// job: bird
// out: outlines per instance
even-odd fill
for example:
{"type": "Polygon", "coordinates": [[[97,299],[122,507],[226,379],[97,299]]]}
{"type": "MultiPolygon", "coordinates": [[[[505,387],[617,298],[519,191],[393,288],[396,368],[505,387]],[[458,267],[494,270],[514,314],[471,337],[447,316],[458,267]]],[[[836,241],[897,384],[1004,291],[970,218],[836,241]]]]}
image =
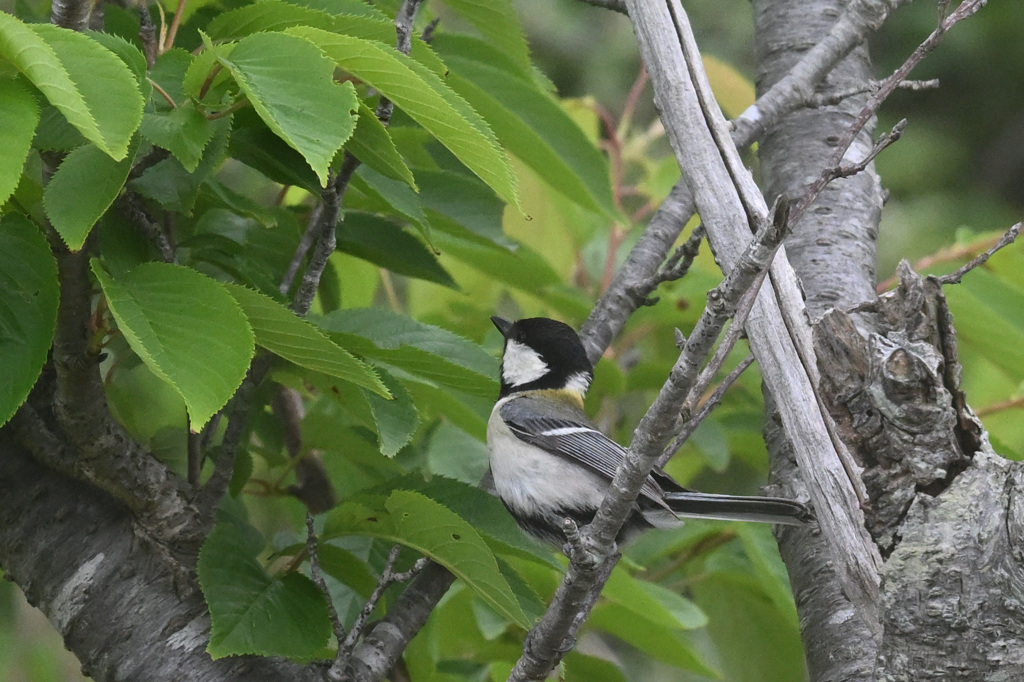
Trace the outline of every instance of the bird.
{"type": "MultiPolygon", "coordinates": [[[[521,528],[539,540],[561,547],[565,542],[565,519],[571,519],[579,528],[591,522],[627,449],[598,430],[584,412],[584,398],[595,374],[577,331],[562,321],[541,317],[520,319],[514,322],[495,316],[490,319],[505,339],[500,369],[500,393],[487,424],[487,441],[491,474],[496,494],[521,528]]],[[[624,545],[651,528],[678,528],[689,517],[798,525],[815,519],[809,509],[799,502],[783,498],[701,493],[689,490],[657,468],[647,478],[615,542],[624,545]]]]}

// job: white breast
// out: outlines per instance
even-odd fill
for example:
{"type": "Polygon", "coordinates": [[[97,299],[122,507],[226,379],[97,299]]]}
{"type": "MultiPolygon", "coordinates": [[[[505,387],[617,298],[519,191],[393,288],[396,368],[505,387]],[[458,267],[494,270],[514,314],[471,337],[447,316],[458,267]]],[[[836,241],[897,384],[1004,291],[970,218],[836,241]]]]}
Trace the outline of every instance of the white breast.
{"type": "Polygon", "coordinates": [[[519,439],[506,426],[499,413],[500,408],[508,398],[504,398],[496,405],[488,422],[487,439],[494,484],[500,498],[513,509],[533,512],[535,514],[569,508],[595,508],[600,504],[608,484],[595,474],[519,439]]]}

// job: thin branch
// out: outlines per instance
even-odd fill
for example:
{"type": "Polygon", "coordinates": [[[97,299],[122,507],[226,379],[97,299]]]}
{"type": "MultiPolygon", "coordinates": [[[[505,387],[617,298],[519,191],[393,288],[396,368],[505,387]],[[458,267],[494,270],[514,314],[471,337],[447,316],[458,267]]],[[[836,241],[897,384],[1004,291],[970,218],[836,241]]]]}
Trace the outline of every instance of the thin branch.
{"type": "Polygon", "coordinates": [[[363,635],[366,624],[387,588],[396,583],[412,579],[427,566],[428,562],[427,558],[421,558],[407,571],[397,573],[392,570],[401,550],[401,545],[394,545],[391,550],[383,568],[377,584],[361,610],[351,628],[340,642],[334,663],[327,675],[332,679],[339,678],[347,666],[357,643],[363,635]]]}
{"type": "Polygon", "coordinates": [[[941,285],[954,284],[959,284],[964,276],[972,270],[984,264],[996,252],[1014,242],[1021,233],[1023,223],[1019,222],[1011,227],[994,245],[955,271],[945,275],[931,277],[941,285]]]}
{"type": "Polygon", "coordinates": [[[306,551],[310,566],[310,577],[326,598],[329,616],[333,632],[339,644],[346,639],[346,631],[340,619],[327,584],[324,578],[319,564],[318,553],[318,543],[314,525],[313,513],[307,512],[305,519],[307,532],[306,545],[306,551]]]}
{"type": "MultiPolygon", "coordinates": [[[[860,87],[850,88],[844,91],[831,93],[816,93],[810,96],[804,105],[811,108],[820,108],[838,105],[848,98],[867,93],[876,93],[881,87],[882,81],[873,80],[860,87]]],[[[909,90],[915,92],[937,89],[940,87],[940,82],[937,78],[927,80],[907,80],[898,84],[898,89],[909,90]]]]}
{"type": "Polygon", "coordinates": [[[152,68],[155,63],[157,54],[158,47],[156,37],[156,31],[147,2],[143,1],[138,3],[138,9],[140,24],[138,35],[139,39],[142,44],[148,67],[152,68]]]}
{"type": "Polygon", "coordinates": [[[795,224],[830,182],[834,179],[834,169],[839,168],[846,153],[856,137],[864,127],[877,113],[881,105],[909,75],[917,65],[941,43],[947,31],[961,21],[972,16],[987,4],[987,0],[965,0],[948,16],[940,16],[939,25],[883,83],[875,93],[870,96],[858,115],[837,144],[833,155],[818,178],[808,186],[807,191],[797,202],[792,211],[791,219],[795,224]]]}
{"type": "MultiPolygon", "coordinates": [[[[726,392],[745,370],[754,362],[754,356],[748,354],[719,384],[705,402],[700,407],[699,411],[687,419],[682,428],[658,459],[656,465],[660,469],[668,462],[689,439],[700,425],[721,402],[726,392]]],[[[684,406],[683,413],[692,412],[693,406],[689,404],[693,394],[684,406]]]]}
{"type": "Polygon", "coordinates": [[[865,170],[870,163],[883,151],[900,139],[907,124],[907,119],[900,119],[891,130],[878,138],[867,155],[860,161],[848,166],[839,166],[828,169],[831,180],[853,176],[865,170]]]}
{"type": "Polygon", "coordinates": [[[152,220],[140,204],[138,195],[128,190],[116,199],[116,206],[120,214],[134,226],[156,246],[164,262],[171,263],[175,262],[175,251],[162,227],[152,220]]]}
{"type": "Polygon", "coordinates": [[[163,38],[160,48],[160,52],[164,53],[172,47],[184,13],[187,4],[187,0],[179,0],[175,13],[170,26],[163,38]]]}

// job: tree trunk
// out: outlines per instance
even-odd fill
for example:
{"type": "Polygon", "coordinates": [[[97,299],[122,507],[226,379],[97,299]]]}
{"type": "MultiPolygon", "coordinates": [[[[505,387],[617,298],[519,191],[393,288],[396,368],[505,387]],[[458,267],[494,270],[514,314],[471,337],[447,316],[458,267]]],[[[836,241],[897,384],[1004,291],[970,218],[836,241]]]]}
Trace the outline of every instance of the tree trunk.
{"type": "MultiPolygon", "coordinates": [[[[996,456],[960,390],[955,332],[939,286],[901,267],[901,288],[874,303],[874,249],[882,192],[872,168],[866,173],[834,183],[813,205],[787,243],[787,252],[806,292],[808,312],[816,321],[815,344],[822,381],[819,388],[843,438],[860,465],[869,500],[865,510],[866,524],[884,559],[878,607],[883,633],[879,643],[853,614],[829,567],[827,554],[788,530],[779,534],[780,548],[791,572],[812,680],[1024,679],[1024,622],[1020,617],[1024,587],[1020,487],[1024,468],[996,456]]],[[[759,149],[767,195],[800,194],[808,179],[817,175],[862,102],[854,96],[838,106],[795,111],[769,130],[759,149]]],[[[759,91],[781,78],[794,61],[820,38],[847,3],[834,0],[754,0],[759,91]]],[[[864,84],[871,76],[865,47],[850,53],[819,91],[840,93],[864,84]]],[[[787,441],[772,418],[766,435],[773,458],[773,478],[794,481],[787,441]]],[[[872,142],[866,128],[847,155],[853,162],[864,157],[872,142]]]]}

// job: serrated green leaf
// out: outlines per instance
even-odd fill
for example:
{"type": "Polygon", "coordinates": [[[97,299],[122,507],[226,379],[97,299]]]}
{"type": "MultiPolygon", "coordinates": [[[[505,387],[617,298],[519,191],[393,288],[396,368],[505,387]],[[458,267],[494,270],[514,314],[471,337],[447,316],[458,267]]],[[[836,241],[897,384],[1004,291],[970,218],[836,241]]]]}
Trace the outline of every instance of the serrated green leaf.
{"type": "Polygon", "coordinates": [[[34,132],[40,120],[40,111],[35,99],[23,83],[13,79],[0,79],[0,148],[3,152],[0,156],[0,206],[2,206],[13,193],[21,177],[24,164],[30,150],[34,132]]]}
{"type": "Polygon", "coordinates": [[[137,47],[126,40],[114,34],[89,30],[83,33],[119,57],[131,72],[140,88],[149,87],[147,83],[144,87],[148,69],[145,56],[137,47]]]}
{"type": "Polygon", "coordinates": [[[242,38],[228,57],[220,56],[218,61],[228,68],[254,108],[269,128],[303,156],[317,175],[322,186],[327,186],[329,163],[354,130],[357,101],[354,87],[349,81],[338,85],[333,79],[335,65],[312,42],[291,35],[279,33],[259,33],[242,38]]]}
{"type": "Polygon", "coordinates": [[[445,329],[419,322],[403,315],[382,309],[366,308],[336,310],[314,321],[332,335],[341,334],[340,343],[361,356],[390,365],[434,383],[473,395],[493,398],[497,391],[498,361],[477,345],[445,329]]]}
{"type": "Polygon", "coordinates": [[[523,68],[531,68],[528,44],[513,6],[510,0],[444,0],[445,3],[477,28],[491,44],[523,68]]]}
{"type": "MultiPolygon", "coordinates": [[[[233,158],[255,169],[271,180],[280,184],[301,187],[314,194],[319,194],[321,190],[319,179],[300,154],[287,144],[260,121],[258,122],[240,122],[231,133],[229,151],[233,158]]],[[[245,118],[241,114],[236,118],[245,118]]]]}
{"type": "Polygon", "coordinates": [[[387,130],[368,106],[360,100],[358,114],[358,120],[354,133],[346,144],[346,149],[366,165],[385,176],[406,183],[416,190],[416,184],[412,173],[399,152],[387,130]]]}
{"type": "Polygon", "coordinates": [[[182,396],[188,409],[192,429],[199,430],[232,396],[247,372],[254,350],[254,335],[245,315],[235,300],[221,284],[189,268],[163,263],[146,263],[117,278],[110,276],[97,261],[93,260],[92,269],[100,283],[119,329],[133,349],[152,371],[172,385],[182,396]]]}
{"type": "Polygon", "coordinates": [[[423,242],[391,221],[371,214],[352,212],[347,212],[338,227],[336,235],[338,250],[369,261],[396,273],[429,281],[455,289],[459,286],[440,264],[437,258],[423,242]]]}
{"type": "Polygon", "coordinates": [[[476,485],[482,480],[488,469],[488,451],[485,443],[475,438],[455,425],[447,421],[442,421],[431,433],[427,443],[425,457],[431,473],[449,478],[471,485],[476,485]]]}
{"type": "Polygon", "coordinates": [[[485,542],[471,525],[442,505],[416,492],[395,490],[383,504],[384,509],[377,509],[352,501],[343,504],[329,515],[324,530],[325,537],[355,534],[363,534],[382,538],[414,548],[450,570],[500,613],[525,629],[530,625],[485,542]]]}
{"type": "Polygon", "coordinates": [[[190,100],[180,106],[167,112],[145,112],[140,128],[140,132],[144,138],[155,145],[167,150],[179,160],[186,171],[190,173],[195,171],[202,157],[203,151],[213,135],[215,127],[195,106],[190,100]]]}
{"type": "Polygon", "coordinates": [[[300,366],[357,384],[380,396],[389,397],[389,391],[372,369],[329,339],[317,326],[297,316],[285,306],[265,295],[237,284],[225,284],[227,290],[234,298],[245,314],[255,334],[255,342],[262,347],[300,366]]]}
{"type": "Polygon", "coordinates": [[[35,24],[30,27],[47,45],[60,63],[55,65],[47,57],[31,65],[31,70],[22,71],[85,137],[117,161],[128,155],[133,134],[141,121],[144,101],[135,77],[123,61],[116,55],[93,39],[83,34],[48,24],[35,24]],[[70,92],[60,74],[55,73],[40,77],[39,68],[58,69],[68,76],[72,84],[70,92]],[[60,93],[55,92],[55,88],[62,88],[60,93]]]}
{"type": "Polygon", "coordinates": [[[394,457],[411,439],[420,420],[417,409],[405,387],[387,372],[381,370],[380,374],[392,397],[389,401],[379,395],[364,391],[378,434],[380,452],[387,457],[394,457]]]}
{"type": "Polygon", "coordinates": [[[43,203],[47,216],[54,228],[72,251],[81,249],[92,228],[117,198],[130,172],[138,145],[137,139],[125,157],[117,161],[94,145],[88,144],[73,151],[65,157],[44,190],[43,203]]]}
{"type": "Polygon", "coordinates": [[[350,36],[335,34],[311,27],[295,27],[287,30],[287,34],[304,37],[317,45],[341,67],[373,86],[429,131],[463,163],[510,204],[517,205],[514,177],[504,153],[484,121],[434,73],[420,63],[376,42],[350,36]]]}
{"type": "Polygon", "coordinates": [[[587,209],[611,216],[617,215],[612,196],[608,159],[594,145],[551,95],[539,89],[535,83],[519,75],[461,55],[460,46],[471,38],[439,36],[436,46],[452,69],[448,79],[450,86],[470,103],[491,125],[502,144],[519,158],[549,185],[564,196],[587,209]]]}
{"type": "Polygon", "coordinates": [[[199,164],[193,172],[187,171],[179,160],[173,157],[165,159],[146,170],[141,177],[129,182],[130,186],[144,196],[160,204],[166,209],[187,215],[191,213],[201,188],[209,175],[221,164],[226,154],[231,123],[228,117],[213,122],[214,133],[206,147],[199,164]]]}
{"type": "Polygon", "coordinates": [[[331,630],[325,596],[310,579],[292,572],[278,577],[270,577],[255,558],[263,545],[254,529],[248,528],[249,532],[241,532],[236,524],[219,524],[210,534],[200,552],[197,567],[198,579],[209,607],[212,624],[208,652],[215,659],[231,655],[252,654],[264,656],[281,656],[301,660],[313,659],[327,644],[331,630]]]}
{"type": "Polygon", "coordinates": [[[385,213],[394,211],[404,217],[417,228],[421,236],[431,248],[429,224],[420,203],[419,198],[412,188],[404,182],[387,177],[377,172],[368,166],[362,165],[352,177],[352,186],[356,187],[365,195],[362,201],[374,207],[367,210],[385,213]]]}
{"type": "Polygon", "coordinates": [[[506,249],[515,244],[506,238],[502,230],[504,205],[489,187],[475,179],[449,171],[426,170],[417,168],[415,173],[420,186],[419,198],[423,206],[428,209],[432,227],[475,241],[484,246],[499,246],[506,249]]]}
{"type": "Polygon", "coordinates": [[[34,225],[21,215],[12,213],[0,218],[0,426],[7,422],[28,395],[45,363],[53,337],[59,296],[56,264],[46,239],[34,225]]]}

